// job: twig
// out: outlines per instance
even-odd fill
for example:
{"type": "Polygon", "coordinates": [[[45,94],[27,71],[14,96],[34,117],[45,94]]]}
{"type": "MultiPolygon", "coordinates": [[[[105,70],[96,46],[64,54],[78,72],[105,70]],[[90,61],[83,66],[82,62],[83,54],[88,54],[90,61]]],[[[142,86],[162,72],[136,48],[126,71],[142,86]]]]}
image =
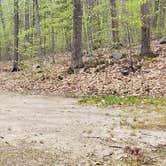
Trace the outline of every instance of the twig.
{"type": "Polygon", "coordinates": [[[99,139],[101,144],[102,144],[111,148],[122,149],[125,147],[115,145],[111,145],[103,142],[106,142],[103,138],[99,137],[83,137],[86,138],[99,139]]]}
{"type": "Polygon", "coordinates": [[[151,160],[151,162],[155,162],[154,159],[165,157],[166,156],[156,156],[152,158],[151,158],[148,160],[143,162],[143,164],[148,164],[151,160]]]}

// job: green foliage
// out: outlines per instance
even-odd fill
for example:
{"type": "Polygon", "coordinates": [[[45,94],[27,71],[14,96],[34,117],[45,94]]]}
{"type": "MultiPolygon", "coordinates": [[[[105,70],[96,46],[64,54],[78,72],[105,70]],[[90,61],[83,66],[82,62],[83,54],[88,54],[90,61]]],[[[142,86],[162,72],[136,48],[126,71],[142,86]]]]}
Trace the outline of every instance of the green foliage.
{"type": "MultiPolygon", "coordinates": [[[[116,4],[117,8],[116,10],[118,15],[116,19],[119,21],[119,28],[115,29],[111,28],[112,21],[111,14],[111,6],[109,0],[93,0],[89,1],[85,0],[82,0],[83,6],[83,44],[84,48],[88,48],[88,42],[90,47],[93,49],[110,46],[112,43],[112,30],[118,30],[120,35],[120,41],[126,45],[133,43],[138,43],[141,37],[140,30],[141,26],[140,11],[140,4],[145,3],[147,0],[128,0],[123,7],[122,0],[116,0],[116,4]]],[[[52,45],[54,45],[54,50],[71,49],[72,37],[72,33],[73,23],[72,19],[73,15],[73,4],[72,0],[42,0],[38,1],[39,5],[40,17],[42,48],[44,53],[50,53],[52,51],[52,45]],[[52,44],[51,38],[52,34],[54,37],[54,43],[52,44]],[[53,28],[54,32],[51,32],[53,28]]],[[[32,57],[36,56],[36,47],[34,43],[36,42],[35,31],[34,17],[33,10],[33,1],[28,1],[28,5],[25,5],[25,0],[20,0],[19,3],[20,28],[19,41],[19,53],[23,56],[32,57]],[[29,13],[29,28],[25,30],[25,15],[29,13]],[[30,37],[28,41],[25,40],[26,36],[30,37]]],[[[13,0],[2,0],[0,8],[0,32],[1,40],[0,45],[1,51],[1,55],[6,55],[6,48],[9,48],[8,52],[12,54],[13,48],[13,0]]],[[[166,19],[163,15],[164,11],[166,7],[166,2],[162,0],[160,3],[158,11],[154,11],[155,6],[154,2],[151,2],[151,13],[150,17],[153,18],[156,13],[158,16],[157,27],[153,29],[154,35],[158,36],[162,36],[166,31],[160,24],[164,24],[164,19],[166,19]]]]}
{"type": "Polygon", "coordinates": [[[124,96],[126,97],[120,96],[90,96],[88,97],[84,97],[79,100],[79,103],[82,104],[99,104],[105,106],[113,105],[124,106],[153,106],[157,107],[159,106],[166,107],[166,98],[160,98],[150,97],[132,96],[124,96]]]}

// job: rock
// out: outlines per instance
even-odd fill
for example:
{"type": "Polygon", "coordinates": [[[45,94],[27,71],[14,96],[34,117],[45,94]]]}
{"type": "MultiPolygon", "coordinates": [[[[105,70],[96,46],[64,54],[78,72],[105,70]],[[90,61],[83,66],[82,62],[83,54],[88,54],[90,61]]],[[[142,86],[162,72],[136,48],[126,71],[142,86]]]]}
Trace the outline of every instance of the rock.
{"type": "Polygon", "coordinates": [[[124,54],[120,53],[113,53],[112,56],[114,59],[118,60],[123,58],[124,56],[124,54]]]}
{"type": "Polygon", "coordinates": [[[42,67],[38,64],[34,64],[36,65],[33,65],[33,69],[40,69],[42,67]]]}
{"type": "Polygon", "coordinates": [[[63,75],[59,75],[57,78],[60,80],[63,80],[64,78],[64,76],[63,75]]]}
{"type": "Polygon", "coordinates": [[[132,49],[139,50],[141,49],[141,45],[135,45],[137,46],[133,46],[132,49]]]}
{"type": "Polygon", "coordinates": [[[128,76],[130,73],[131,72],[127,69],[124,69],[120,71],[124,76],[128,76]]]}
{"type": "Polygon", "coordinates": [[[104,71],[104,70],[107,66],[104,64],[97,66],[95,70],[95,72],[97,72],[104,71]]]}
{"type": "Polygon", "coordinates": [[[164,38],[160,39],[159,43],[162,44],[166,44],[166,37],[162,37],[164,38]]]}

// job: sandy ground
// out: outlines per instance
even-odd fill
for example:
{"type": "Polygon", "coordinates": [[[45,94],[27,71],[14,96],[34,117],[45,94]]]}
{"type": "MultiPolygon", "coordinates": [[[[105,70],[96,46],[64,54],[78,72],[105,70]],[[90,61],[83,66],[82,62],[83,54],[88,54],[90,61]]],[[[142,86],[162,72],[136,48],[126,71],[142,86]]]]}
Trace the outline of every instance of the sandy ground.
{"type": "MultiPolygon", "coordinates": [[[[127,127],[121,123],[124,122],[124,117],[126,123],[133,123],[133,113],[126,112],[115,108],[109,108],[103,109],[90,106],[81,106],[77,104],[77,100],[75,99],[57,97],[35,96],[31,96],[11,94],[0,94],[0,165],[5,166],[9,165],[13,166],[17,165],[20,166],[57,165],[118,165],[117,162],[124,163],[123,166],[127,162],[127,158],[131,158],[134,163],[150,164],[161,165],[166,165],[166,129],[135,129],[127,127]],[[138,152],[130,152],[135,151],[138,147],[138,152]]],[[[156,116],[155,112],[146,114],[143,112],[135,116],[156,116]]]]}

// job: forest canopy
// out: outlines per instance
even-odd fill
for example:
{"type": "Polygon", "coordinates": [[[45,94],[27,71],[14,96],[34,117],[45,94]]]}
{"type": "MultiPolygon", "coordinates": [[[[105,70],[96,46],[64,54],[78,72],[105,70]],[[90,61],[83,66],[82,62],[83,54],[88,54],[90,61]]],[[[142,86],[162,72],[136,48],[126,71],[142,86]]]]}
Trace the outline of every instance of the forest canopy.
{"type": "MultiPolygon", "coordinates": [[[[34,57],[36,56],[39,45],[37,40],[41,40],[40,45],[44,57],[51,53],[62,50],[71,50],[72,45],[73,21],[73,0],[42,0],[36,1],[22,0],[18,0],[19,26],[19,55],[27,57],[34,57]],[[38,20],[40,27],[40,37],[36,39],[36,25],[35,21],[37,18],[35,14],[35,3],[37,2],[37,7],[39,11],[39,20],[38,20]]],[[[91,50],[103,47],[110,47],[114,45],[117,40],[124,46],[129,46],[140,42],[141,38],[141,28],[142,24],[141,19],[140,5],[147,1],[139,0],[82,0],[82,8],[83,12],[82,25],[82,38],[83,46],[90,54],[91,50]],[[118,36],[113,36],[112,31],[118,31],[118,36]]],[[[11,59],[13,54],[14,26],[13,16],[14,10],[13,0],[0,0],[0,34],[1,38],[0,47],[0,58],[11,59]]],[[[162,37],[166,33],[165,22],[166,4],[165,0],[154,0],[150,2],[150,10],[149,17],[151,18],[152,38],[162,37]]]]}

